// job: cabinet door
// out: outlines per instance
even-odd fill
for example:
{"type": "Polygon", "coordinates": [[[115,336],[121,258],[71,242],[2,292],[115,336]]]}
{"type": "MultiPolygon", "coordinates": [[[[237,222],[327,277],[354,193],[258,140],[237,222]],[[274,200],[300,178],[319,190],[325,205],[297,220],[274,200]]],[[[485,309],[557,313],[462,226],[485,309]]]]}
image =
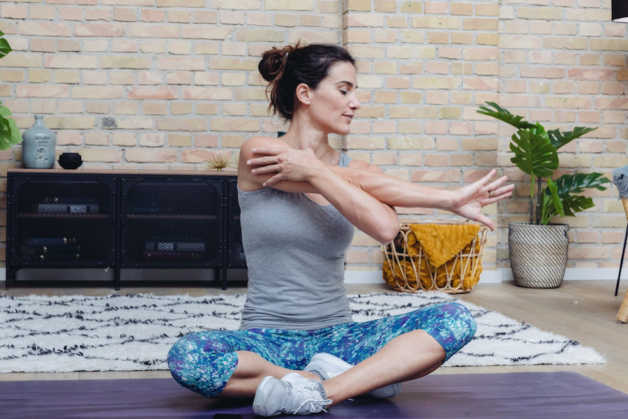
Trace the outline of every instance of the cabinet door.
{"type": "Polygon", "coordinates": [[[50,267],[78,267],[109,266],[114,265],[115,221],[115,188],[113,180],[109,177],[94,175],[69,175],[26,174],[22,175],[12,175],[9,190],[12,203],[11,217],[10,248],[9,256],[15,264],[25,267],[45,266],[50,267]]]}
{"type": "Polygon", "coordinates": [[[205,176],[168,176],[152,175],[142,176],[138,175],[121,177],[121,267],[217,267],[223,265],[222,246],[224,233],[222,220],[224,188],[222,179],[205,176]]]}

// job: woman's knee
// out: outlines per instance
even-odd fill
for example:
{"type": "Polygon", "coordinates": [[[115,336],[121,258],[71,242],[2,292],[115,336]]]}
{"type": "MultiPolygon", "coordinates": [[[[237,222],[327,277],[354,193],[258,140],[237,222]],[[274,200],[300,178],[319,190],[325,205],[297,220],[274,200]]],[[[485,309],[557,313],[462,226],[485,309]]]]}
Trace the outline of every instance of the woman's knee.
{"type": "Polygon", "coordinates": [[[473,339],[477,329],[477,325],[470,310],[462,304],[456,302],[441,304],[438,308],[441,313],[442,322],[439,327],[443,338],[443,343],[447,353],[447,359],[463,347],[473,339]]]}
{"type": "Polygon", "coordinates": [[[230,345],[217,333],[198,332],[186,335],[175,342],[168,354],[167,361],[171,374],[176,381],[183,386],[208,397],[214,397],[221,392],[237,365],[237,354],[230,350],[230,345]]]}
{"type": "Polygon", "coordinates": [[[417,311],[412,313],[416,320],[416,328],[424,330],[438,342],[442,346],[446,353],[446,359],[448,359],[455,353],[468,343],[474,336],[477,328],[476,323],[471,313],[467,307],[457,302],[451,302],[434,305],[417,311]]]}
{"type": "Polygon", "coordinates": [[[455,302],[446,304],[446,309],[454,320],[453,323],[456,329],[456,333],[465,344],[472,340],[477,330],[477,324],[470,310],[465,305],[455,302]]]}
{"type": "Polygon", "coordinates": [[[199,352],[202,351],[202,347],[199,343],[197,338],[194,333],[179,338],[169,350],[167,358],[168,367],[173,377],[178,382],[183,384],[182,382],[187,370],[195,367],[193,360],[199,356],[199,352]]]}
{"type": "Polygon", "coordinates": [[[167,358],[168,367],[173,374],[182,367],[186,365],[185,361],[188,357],[189,353],[198,351],[199,347],[191,333],[178,339],[169,350],[167,358]]]}

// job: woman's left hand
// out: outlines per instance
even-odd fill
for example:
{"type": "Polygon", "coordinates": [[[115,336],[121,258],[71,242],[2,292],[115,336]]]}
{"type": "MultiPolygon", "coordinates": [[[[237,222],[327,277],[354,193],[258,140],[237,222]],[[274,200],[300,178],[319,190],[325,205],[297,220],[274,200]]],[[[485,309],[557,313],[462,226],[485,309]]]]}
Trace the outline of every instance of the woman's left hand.
{"type": "Polygon", "coordinates": [[[496,173],[496,169],[492,169],[486,176],[475,182],[461,188],[453,192],[454,196],[451,211],[466,218],[479,222],[494,230],[495,226],[491,219],[484,215],[481,211],[482,207],[489,205],[511,196],[514,189],[514,184],[505,185],[508,179],[506,175],[496,180],[492,181],[496,173]]]}
{"type": "Polygon", "coordinates": [[[312,150],[306,149],[296,149],[281,145],[269,146],[262,148],[254,148],[252,151],[254,155],[259,156],[248,160],[247,165],[252,168],[251,173],[255,175],[273,175],[262,184],[265,188],[276,184],[282,181],[303,182],[309,182],[312,177],[327,167],[316,156],[312,150]]]}

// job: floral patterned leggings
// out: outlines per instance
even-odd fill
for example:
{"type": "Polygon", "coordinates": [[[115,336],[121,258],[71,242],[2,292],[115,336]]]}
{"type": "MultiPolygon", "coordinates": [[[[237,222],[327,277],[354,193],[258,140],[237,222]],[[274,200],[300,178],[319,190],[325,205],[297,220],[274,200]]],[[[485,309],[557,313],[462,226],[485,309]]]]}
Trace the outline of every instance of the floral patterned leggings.
{"type": "Polygon", "coordinates": [[[399,315],[363,322],[350,322],[314,330],[254,329],[227,331],[205,331],[188,334],[177,341],[169,351],[168,364],[173,377],[183,386],[208,397],[215,397],[219,395],[234,372],[238,362],[236,351],[250,351],[256,353],[269,362],[288,369],[301,370],[306,366],[313,355],[320,352],[330,353],[352,364],[356,364],[376,353],[393,338],[413,330],[424,330],[443,346],[447,360],[472,339],[476,330],[476,325],[469,310],[459,303],[442,303],[399,315]]]}

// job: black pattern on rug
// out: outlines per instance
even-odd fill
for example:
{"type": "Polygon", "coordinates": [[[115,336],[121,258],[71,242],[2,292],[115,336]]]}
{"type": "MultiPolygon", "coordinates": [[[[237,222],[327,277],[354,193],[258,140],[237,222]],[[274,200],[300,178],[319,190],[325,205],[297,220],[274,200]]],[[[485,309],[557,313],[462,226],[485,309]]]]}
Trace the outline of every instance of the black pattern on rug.
{"type": "MultiPolygon", "coordinates": [[[[181,295],[159,296],[148,294],[46,297],[42,296],[12,297],[0,297],[0,310],[3,320],[0,324],[0,372],[49,372],[159,370],[167,369],[165,361],[169,348],[180,337],[190,332],[202,330],[233,330],[239,327],[241,309],[246,298],[245,294],[195,297],[181,295]]],[[[490,310],[459,300],[470,309],[478,325],[477,333],[472,341],[448,361],[444,366],[536,365],[547,364],[576,364],[603,363],[604,359],[594,350],[566,337],[542,331],[529,324],[517,321],[490,310]]],[[[354,321],[366,321],[381,317],[403,313],[430,305],[455,300],[452,296],[438,292],[410,294],[389,292],[348,296],[354,321]]]]}

